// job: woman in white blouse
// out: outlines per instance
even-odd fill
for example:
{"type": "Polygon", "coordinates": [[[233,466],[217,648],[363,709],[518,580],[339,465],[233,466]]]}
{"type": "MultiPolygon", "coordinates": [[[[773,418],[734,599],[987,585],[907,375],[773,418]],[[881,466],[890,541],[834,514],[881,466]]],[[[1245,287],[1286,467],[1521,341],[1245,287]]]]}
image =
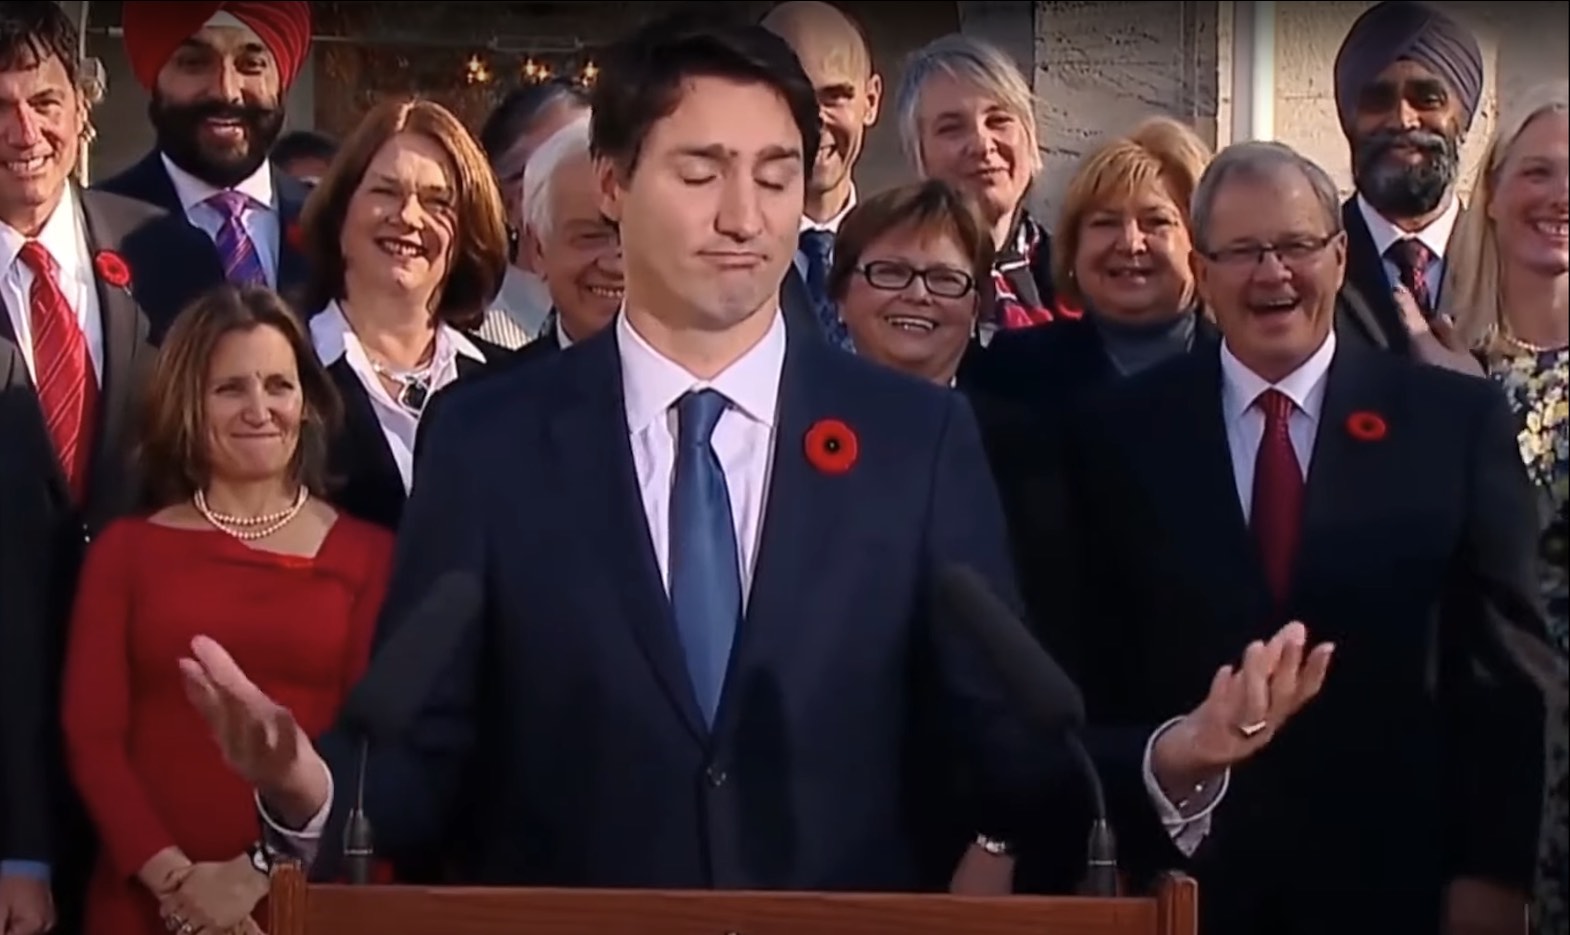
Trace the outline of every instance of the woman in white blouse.
{"type": "Polygon", "coordinates": [[[511,352],[464,332],[478,326],[508,264],[505,214],[496,183],[476,142],[453,113],[430,101],[391,101],[372,110],[346,142],[305,207],[297,237],[312,266],[310,332],[314,346],[344,398],[345,424],[332,442],[330,464],[336,484],[335,504],[350,514],[395,530],[414,479],[414,450],[419,421],[431,397],[445,386],[501,364],[511,352]]]}

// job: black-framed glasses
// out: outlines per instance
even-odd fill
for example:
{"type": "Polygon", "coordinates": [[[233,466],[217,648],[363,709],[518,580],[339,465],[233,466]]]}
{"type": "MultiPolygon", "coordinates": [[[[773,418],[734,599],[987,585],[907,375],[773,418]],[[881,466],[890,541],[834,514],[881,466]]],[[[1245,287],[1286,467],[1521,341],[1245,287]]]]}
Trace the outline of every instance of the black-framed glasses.
{"type": "Polygon", "coordinates": [[[1337,232],[1321,237],[1299,237],[1276,243],[1233,245],[1213,251],[1200,251],[1206,258],[1219,264],[1237,267],[1256,266],[1262,263],[1267,255],[1274,255],[1284,264],[1306,261],[1315,257],[1325,250],[1341,233],[1337,232]]]}
{"type": "Polygon", "coordinates": [[[938,266],[919,269],[898,261],[881,260],[869,262],[857,268],[869,285],[876,289],[893,292],[904,291],[919,277],[928,292],[937,297],[956,299],[969,295],[975,288],[975,280],[969,274],[951,267],[938,266]]]}

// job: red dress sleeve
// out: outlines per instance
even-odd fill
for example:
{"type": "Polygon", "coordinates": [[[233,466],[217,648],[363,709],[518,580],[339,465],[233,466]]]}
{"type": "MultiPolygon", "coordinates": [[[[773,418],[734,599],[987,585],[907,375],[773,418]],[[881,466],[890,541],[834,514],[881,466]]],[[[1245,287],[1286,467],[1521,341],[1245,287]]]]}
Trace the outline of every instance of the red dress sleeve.
{"type": "Polygon", "coordinates": [[[137,547],[134,527],[123,522],[107,529],[90,547],[80,579],[71,623],[63,680],[63,721],[70,771],[103,844],[105,855],[122,878],[133,878],[152,856],[176,843],[152,805],[126,753],[132,703],[128,637],[134,557],[137,547]]]}

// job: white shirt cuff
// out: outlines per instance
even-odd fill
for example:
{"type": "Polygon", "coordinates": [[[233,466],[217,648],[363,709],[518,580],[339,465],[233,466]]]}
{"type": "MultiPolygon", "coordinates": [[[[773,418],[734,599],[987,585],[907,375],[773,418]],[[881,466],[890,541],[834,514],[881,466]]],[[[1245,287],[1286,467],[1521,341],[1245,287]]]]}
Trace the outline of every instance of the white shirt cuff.
{"type": "Polygon", "coordinates": [[[1229,787],[1230,770],[1223,771],[1221,775],[1197,786],[1179,802],[1171,801],[1156,779],[1152,766],[1152,754],[1157,739],[1166,731],[1179,722],[1182,718],[1173,718],[1162,725],[1152,734],[1146,746],[1142,763],[1142,774],[1145,788],[1154,803],[1161,821],[1175,844],[1185,856],[1192,856],[1211,830],[1211,815],[1223,799],[1229,787]]]}
{"type": "Polygon", "coordinates": [[[325,803],[303,828],[296,830],[289,829],[272,816],[258,793],[253,793],[257,810],[264,823],[269,843],[285,855],[299,860],[309,866],[314,860],[320,848],[320,841],[329,817],[334,799],[334,786],[331,772],[323,763],[323,770],[326,775],[327,795],[325,803]]]}

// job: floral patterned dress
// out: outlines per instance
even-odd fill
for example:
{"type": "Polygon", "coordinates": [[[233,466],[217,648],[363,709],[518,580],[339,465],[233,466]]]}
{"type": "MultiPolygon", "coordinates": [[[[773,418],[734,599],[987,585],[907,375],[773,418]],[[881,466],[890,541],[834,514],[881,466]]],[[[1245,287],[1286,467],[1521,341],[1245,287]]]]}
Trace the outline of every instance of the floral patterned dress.
{"type": "MultiPolygon", "coordinates": [[[[1518,437],[1521,454],[1537,492],[1539,505],[1541,570],[1551,640],[1561,656],[1567,653],[1570,628],[1570,505],[1570,349],[1538,351],[1516,348],[1491,357],[1489,371],[1507,395],[1522,424],[1518,437]]],[[[1548,711],[1546,777],[1543,829],[1534,912],[1534,931],[1543,935],[1559,935],[1570,930],[1570,774],[1566,711],[1548,711]]]]}

